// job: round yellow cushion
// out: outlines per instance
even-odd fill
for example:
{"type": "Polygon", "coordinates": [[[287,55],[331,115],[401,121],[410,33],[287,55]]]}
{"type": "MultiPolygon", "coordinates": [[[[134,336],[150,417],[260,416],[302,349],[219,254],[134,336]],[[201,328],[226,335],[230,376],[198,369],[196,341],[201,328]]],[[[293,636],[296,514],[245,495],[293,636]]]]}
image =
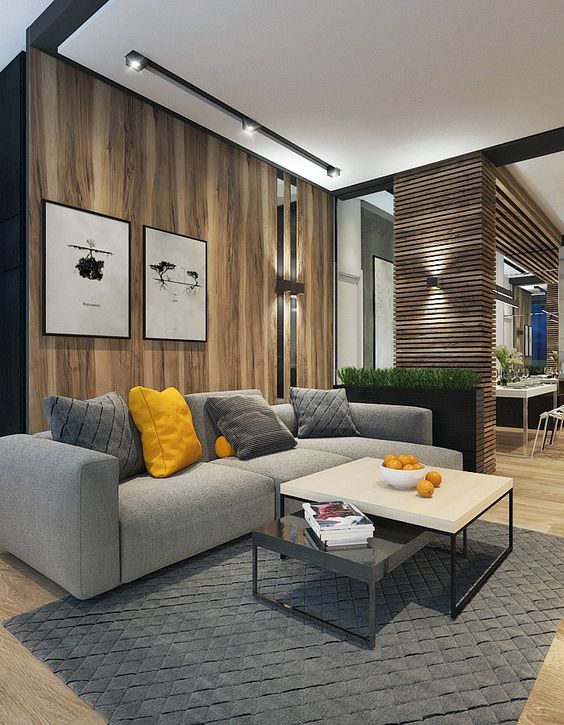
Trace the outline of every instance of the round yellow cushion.
{"type": "Polygon", "coordinates": [[[225,458],[235,456],[235,451],[233,447],[224,436],[221,436],[216,439],[215,444],[215,453],[218,458],[225,458]]]}
{"type": "Polygon", "coordinates": [[[183,396],[176,388],[170,387],[161,392],[139,386],[129,390],[129,408],[135,424],[140,431],[144,458],[148,472],[153,476],[159,478],[165,477],[200,460],[202,455],[202,447],[194,429],[191,412],[183,396]]]}

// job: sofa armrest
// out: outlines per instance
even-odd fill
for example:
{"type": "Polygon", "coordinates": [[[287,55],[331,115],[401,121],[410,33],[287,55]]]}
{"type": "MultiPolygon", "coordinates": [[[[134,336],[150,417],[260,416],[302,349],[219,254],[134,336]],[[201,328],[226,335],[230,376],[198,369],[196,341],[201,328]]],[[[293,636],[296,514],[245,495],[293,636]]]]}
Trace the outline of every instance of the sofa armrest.
{"type": "Polygon", "coordinates": [[[354,403],[350,403],[353,421],[362,436],[381,440],[402,441],[418,444],[431,445],[433,441],[432,430],[432,411],[423,408],[408,406],[365,403],[354,403]]]}
{"type": "Polygon", "coordinates": [[[118,460],[112,456],[81,448],[26,435],[13,435],[0,438],[0,545],[78,598],[85,599],[117,586],[120,582],[118,500],[118,460]]]}

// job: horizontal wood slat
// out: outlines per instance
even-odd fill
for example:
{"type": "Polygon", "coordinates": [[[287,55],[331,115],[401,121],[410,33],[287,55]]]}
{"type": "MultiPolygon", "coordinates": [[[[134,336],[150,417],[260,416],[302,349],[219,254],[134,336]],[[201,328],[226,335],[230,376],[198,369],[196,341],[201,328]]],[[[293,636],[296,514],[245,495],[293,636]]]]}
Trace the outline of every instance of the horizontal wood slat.
{"type": "Polygon", "coordinates": [[[396,366],[401,367],[470,367],[481,374],[484,401],[478,415],[476,432],[478,441],[477,467],[481,472],[495,471],[495,402],[493,380],[495,253],[495,169],[481,153],[477,153],[396,176],[394,186],[394,238],[396,306],[396,366]],[[439,276],[440,289],[427,289],[426,277],[439,276]]]}
{"type": "Polygon", "coordinates": [[[515,263],[549,283],[558,285],[559,249],[561,242],[561,236],[558,230],[508,171],[502,168],[496,168],[496,245],[499,251],[515,263]]]}

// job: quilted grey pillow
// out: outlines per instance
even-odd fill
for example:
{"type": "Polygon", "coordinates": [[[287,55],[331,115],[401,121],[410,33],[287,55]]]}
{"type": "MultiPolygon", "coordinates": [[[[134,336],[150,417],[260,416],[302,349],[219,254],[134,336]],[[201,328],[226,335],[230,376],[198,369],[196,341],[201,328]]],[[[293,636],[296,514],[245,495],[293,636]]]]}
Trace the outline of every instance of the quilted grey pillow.
{"type": "Polygon", "coordinates": [[[291,387],[290,396],[295,413],[298,426],[298,438],[318,438],[359,436],[359,432],[353,422],[347,397],[344,389],[327,390],[291,387]]]}
{"type": "Polygon", "coordinates": [[[262,397],[254,396],[239,396],[235,395],[223,398],[210,397],[206,402],[205,409],[219,432],[225,437],[235,450],[237,457],[242,460],[246,460],[294,448],[298,444],[289,430],[278,418],[274,412],[262,397]]]}
{"type": "Polygon", "coordinates": [[[113,392],[93,399],[84,401],[62,396],[49,396],[44,401],[44,409],[51,431],[53,440],[93,450],[115,456],[119,461],[119,476],[121,480],[146,471],[144,462],[140,435],[132,419],[125,401],[117,393],[113,392]]]}

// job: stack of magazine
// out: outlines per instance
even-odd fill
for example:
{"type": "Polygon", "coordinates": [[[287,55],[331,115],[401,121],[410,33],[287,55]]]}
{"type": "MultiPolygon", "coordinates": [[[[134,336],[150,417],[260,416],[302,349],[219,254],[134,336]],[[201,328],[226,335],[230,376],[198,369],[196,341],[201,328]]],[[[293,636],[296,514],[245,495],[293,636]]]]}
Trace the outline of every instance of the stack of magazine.
{"type": "Polygon", "coordinates": [[[354,505],[340,501],[317,504],[309,503],[303,503],[304,517],[310,528],[306,532],[315,545],[324,550],[346,549],[353,548],[366,548],[367,540],[374,535],[374,524],[354,505]]]}

